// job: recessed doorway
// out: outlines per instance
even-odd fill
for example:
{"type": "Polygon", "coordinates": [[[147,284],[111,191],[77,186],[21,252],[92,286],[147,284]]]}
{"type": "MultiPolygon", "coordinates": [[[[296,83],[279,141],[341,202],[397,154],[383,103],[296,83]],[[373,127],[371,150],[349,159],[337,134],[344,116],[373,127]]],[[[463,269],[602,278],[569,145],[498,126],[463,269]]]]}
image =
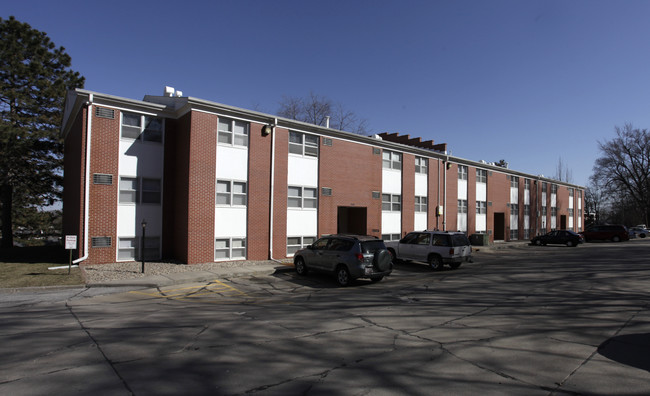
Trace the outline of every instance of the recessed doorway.
{"type": "Polygon", "coordinates": [[[346,234],[350,234],[367,235],[367,207],[338,207],[337,214],[337,233],[346,234]]]}

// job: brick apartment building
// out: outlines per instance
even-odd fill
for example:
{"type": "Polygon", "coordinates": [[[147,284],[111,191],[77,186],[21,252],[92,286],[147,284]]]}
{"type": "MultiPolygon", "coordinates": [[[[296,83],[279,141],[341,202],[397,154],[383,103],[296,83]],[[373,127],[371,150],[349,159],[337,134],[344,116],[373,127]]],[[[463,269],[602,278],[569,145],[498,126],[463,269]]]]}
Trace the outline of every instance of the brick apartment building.
{"type": "Polygon", "coordinates": [[[191,264],[219,261],[285,259],[323,234],[341,233],[371,234],[391,241],[415,229],[461,230],[469,234],[486,234],[490,242],[520,240],[554,229],[583,230],[583,187],[448,155],[445,145],[388,132],[368,137],[190,97],[167,87],[164,96],[145,96],[143,100],[133,100],[80,89],[68,94],[62,129],[64,140],[64,234],[78,236],[78,260],[93,264],[140,260],[144,221],[144,254],[146,260],[169,259],[191,264]]]}

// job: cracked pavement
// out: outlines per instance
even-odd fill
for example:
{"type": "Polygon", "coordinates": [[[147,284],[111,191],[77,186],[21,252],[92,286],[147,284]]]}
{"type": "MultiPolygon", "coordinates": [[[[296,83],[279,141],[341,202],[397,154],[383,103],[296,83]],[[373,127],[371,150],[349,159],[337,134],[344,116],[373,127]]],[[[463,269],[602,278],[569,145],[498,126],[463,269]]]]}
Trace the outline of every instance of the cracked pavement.
{"type": "Polygon", "coordinates": [[[290,271],[267,276],[222,279],[167,288],[134,290],[78,289],[1,293],[0,394],[132,395],[338,395],[524,394],[529,395],[638,395],[650,393],[650,253],[650,240],[624,242],[588,244],[576,248],[556,247],[528,247],[475,253],[475,262],[465,264],[459,269],[433,272],[423,263],[399,263],[393,275],[378,284],[360,281],[348,288],[338,288],[331,277],[315,273],[302,278],[290,271]]]}

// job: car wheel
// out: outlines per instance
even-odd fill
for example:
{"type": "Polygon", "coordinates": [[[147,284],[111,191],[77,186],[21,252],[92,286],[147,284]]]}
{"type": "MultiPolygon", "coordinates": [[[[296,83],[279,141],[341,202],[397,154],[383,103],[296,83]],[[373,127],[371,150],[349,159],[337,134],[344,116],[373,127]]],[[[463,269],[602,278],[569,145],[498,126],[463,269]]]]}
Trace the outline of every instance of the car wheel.
{"type": "Polygon", "coordinates": [[[641,238],[645,238],[646,236],[646,234],[642,233],[639,235],[641,238]]]}
{"type": "Polygon", "coordinates": [[[566,244],[566,246],[571,247],[575,246],[573,245],[575,244],[571,241],[567,241],[566,244]]]}
{"type": "Polygon", "coordinates": [[[429,260],[429,264],[434,271],[437,271],[442,269],[443,267],[443,263],[441,257],[436,255],[432,255],[429,260]]]}
{"type": "Polygon", "coordinates": [[[537,246],[541,246],[542,244],[541,239],[540,241],[539,239],[535,241],[535,243],[537,246]]]}
{"type": "Polygon", "coordinates": [[[370,279],[372,283],[376,283],[382,280],[383,278],[383,276],[379,276],[381,277],[374,277],[370,279]]]}
{"type": "Polygon", "coordinates": [[[461,265],[461,263],[451,263],[450,265],[451,269],[458,269],[461,265]]]}
{"type": "Polygon", "coordinates": [[[616,235],[612,237],[612,241],[615,242],[620,242],[620,240],[621,240],[619,236],[616,235]]]}
{"type": "Polygon", "coordinates": [[[345,287],[349,285],[351,280],[350,275],[348,269],[344,266],[342,265],[337,268],[336,275],[337,282],[340,286],[345,287]]]}
{"type": "Polygon", "coordinates": [[[299,257],[295,259],[294,266],[297,274],[303,276],[307,274],[308,270],[306,266],[303,258],[299,257]]]}

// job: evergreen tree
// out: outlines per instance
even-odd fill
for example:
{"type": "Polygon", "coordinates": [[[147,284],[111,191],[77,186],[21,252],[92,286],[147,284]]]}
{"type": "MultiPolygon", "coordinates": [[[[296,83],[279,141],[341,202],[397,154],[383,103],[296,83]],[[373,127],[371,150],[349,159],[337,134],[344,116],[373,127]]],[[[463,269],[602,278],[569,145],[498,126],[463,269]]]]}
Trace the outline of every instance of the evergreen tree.
{"type": "Polygon", "coordinates": [[[30,25],[17,21],[13,16],[6,20],[0,19],[0,205],[2,229],[2,248],[13,246],[12,216],[24,209],[50,204],[61,196],[62,142],[59,134],[66,90],[83,87],[84,79],[79,73],[70,70],[71,60],[62,47],[57,48],[44,33],[34,29],[30,25]]]}

